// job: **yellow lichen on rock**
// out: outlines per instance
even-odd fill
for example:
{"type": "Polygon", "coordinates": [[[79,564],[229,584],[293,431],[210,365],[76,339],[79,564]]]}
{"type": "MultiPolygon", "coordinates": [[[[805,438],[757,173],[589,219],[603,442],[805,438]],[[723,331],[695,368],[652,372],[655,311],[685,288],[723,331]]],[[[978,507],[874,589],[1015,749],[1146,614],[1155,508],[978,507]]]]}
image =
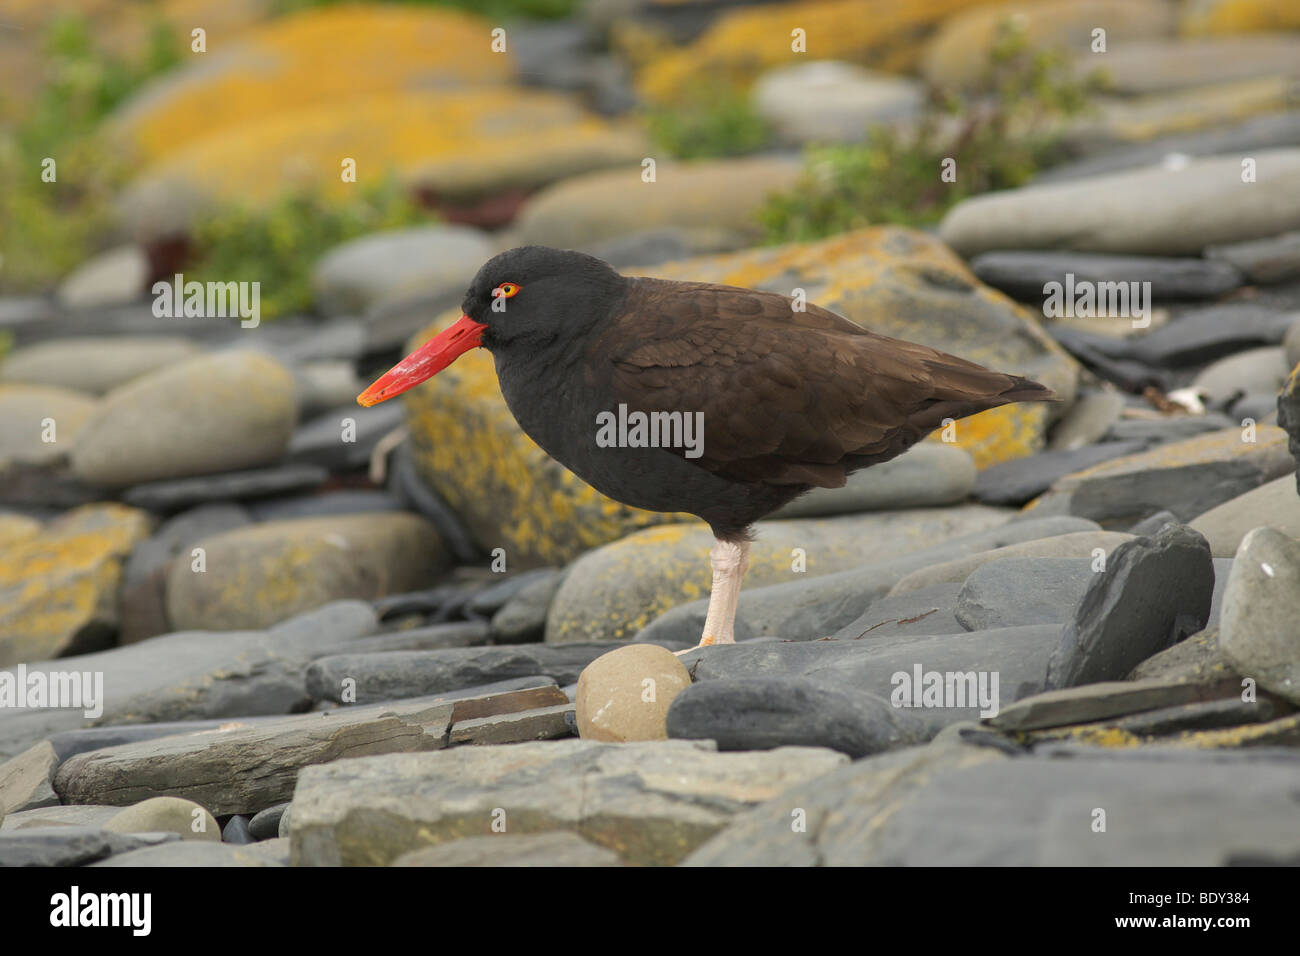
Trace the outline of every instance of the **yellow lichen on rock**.
{"type": "Polygon", "coordinates": [[[131,100],[116,118],[121,132],[139,149],[141,160],[148,162],[185,149],[200,139],[267,121],[285,120],[301,109],[343,102],[381,92],[451,89],[508,82],[511,71],[510,57],[491,51],[490,23],[459,11],[393,6],[340,5],[311,9],[248,31],[235,48],[210,50],[201,61],[131,100]]]}
{"type": "Polygon", "coordinates": [[[405,182],[422,187],[441,197],[471,197],[510,187],[534,188],[573,174],[623,162],[635,165],[646,152],[643,132],[628,123],[611,123],[585,113],[571,99],[553,93],[505,88],[483,88],[452,93],[443,91],[387,92],[312,106],[223,129],[178,148],[144,170],[136,185],[140,190],[171,182],[191,184],[205,194],[247,201],[270,198],[287,186],[312,187],[337,196],[354,186],[341,181],[341,159],[354,159],[359,175],[374,177],[391,170],[405,182]]]}
{"type": "Polygon", "coordinates": [[[1183,4],[1181,31],[1190,35],[1245,33],[1300,29],[1300,5],[1293,0],[1199,0],[1183,4]]]}
{"type": "Polygon", "coordinates": [[[81,506],[63,515],[33,534],[31,527],[19,529],[9,525],[9,538],[0,557],[0,666],[50,658],[78,649],[82,642],[98,643],[108,636],[118,620],[117,593],[122,571],[122,560],[151,529],[147,513],[121,505],[104,503],[81,506]]]}
{"type": "Polygon", "coordinates": [[[637,78],[640,92],[651,101],[670,103],[699,81],[724,81],[745,86],[766,68],[807,61],[834,59],[865,63],[877,69],[903,71],[915,66],[925,33],[949,14],[984,0],[911,0],[907,3],[880,3],[867,0],[822,0],[757,6],[727,12],[693,43],[650,62],[637,78]],[[804,52],[794,50],[794,30],[803,30],[804,52]]]}
{"type": "Polygon", "coordinates": [[[422,517],[404,512],[378,512],[374,513],[278,520],[243,527],[199,540],[195,547],[202,550],[202,567],[196,567],[192,551],[182,552],[172,563],[167,576],[166,602],[168,618],[175,629],[233,630],[263,628],[335,600],[351,599],[372,600],[386,595],[433,586],[450,561],[436,530],[422,517]]]}

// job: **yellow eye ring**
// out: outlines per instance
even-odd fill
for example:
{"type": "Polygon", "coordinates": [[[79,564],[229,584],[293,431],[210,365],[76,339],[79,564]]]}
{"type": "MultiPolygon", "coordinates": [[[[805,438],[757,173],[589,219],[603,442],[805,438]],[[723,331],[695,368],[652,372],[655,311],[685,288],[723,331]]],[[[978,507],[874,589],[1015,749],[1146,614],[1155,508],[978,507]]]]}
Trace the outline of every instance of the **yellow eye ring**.
{"type": "Polygon", "coordinates": [[[504,282],[497,287],[494,291],[494,295],[503,298],[509,298],[514,296],[521,290],[518,284],[510,282],[504,282]]]}

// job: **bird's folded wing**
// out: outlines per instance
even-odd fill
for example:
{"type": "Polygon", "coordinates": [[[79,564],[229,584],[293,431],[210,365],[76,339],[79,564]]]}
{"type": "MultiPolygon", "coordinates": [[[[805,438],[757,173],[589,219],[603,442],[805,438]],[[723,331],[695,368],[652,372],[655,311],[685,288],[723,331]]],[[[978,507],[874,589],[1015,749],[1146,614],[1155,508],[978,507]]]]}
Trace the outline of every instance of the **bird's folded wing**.
{"type": "Polygon", "coordinates": [[[992,398],[1018,380],[923,346],[871,334],[837,315],[814,306],[794,312],[787,297],[722,286],[653,282],[635,289],[623,313],[602,334],[594,351],[610,358],[591,372],[593,385],[608,384],[615,398],[631,411],[702,413],[704,432],[703,454],[692,461],[698,466],[736,479],[835,486],[844,482],[846,455],[886,460],[938,426],[947,413],[957,417],[1002,402],[992,398]]]}

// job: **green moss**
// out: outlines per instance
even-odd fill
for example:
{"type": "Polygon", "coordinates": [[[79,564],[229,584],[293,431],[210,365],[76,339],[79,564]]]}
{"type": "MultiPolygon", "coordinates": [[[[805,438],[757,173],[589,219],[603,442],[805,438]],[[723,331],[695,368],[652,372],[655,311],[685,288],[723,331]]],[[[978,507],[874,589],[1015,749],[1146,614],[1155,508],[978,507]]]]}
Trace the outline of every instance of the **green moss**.
{"type": "Polygon", "coordinates": [[[888,224],[922,225],[938,221],[949,208],[970,195],[1022,185],[1059,153],[1060,119],[1083,112],[1099,78],[1079,79],[1070,74],[1063,55],[1031,49],[1023,30],[1008,23],[1001,25],[984,78],[973,90],[957,93],[932,88],[922,117],[911,128],[875,127],[861,144],[811,148],[807,154],[805,175],[793,190],[773,196],[760,215],[770,242],[807,241],[871,225],[888,224]],[[955,182],[943,182],[941,172],[947,159],[956,160],[955,182]]]}

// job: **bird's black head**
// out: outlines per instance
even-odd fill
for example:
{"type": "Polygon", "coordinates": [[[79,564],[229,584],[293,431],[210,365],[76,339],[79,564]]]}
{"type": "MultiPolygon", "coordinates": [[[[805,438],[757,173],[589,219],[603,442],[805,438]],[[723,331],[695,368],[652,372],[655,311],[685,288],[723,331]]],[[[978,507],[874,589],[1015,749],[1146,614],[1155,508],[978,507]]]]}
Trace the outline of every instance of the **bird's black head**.
{"type": "Polygon", "coordinates": [[[585,333],[621,297],[626,280],[600,259],[582,253],[535,245],[513,248],[492,258],[481,267],[468,288],[461,308],[465,315],[486,326],[481,343],[491,351],[517,344],[538,347],[567,336],[585,333]]]}
{"type": "Polygon", "coordinates": [[[537,357],[549,349],[552,354],[583,336],[610,314],[622,299],[627,281],[600,259],[580,253],[539,246],[523,246],[499,254],[483,265],[472,281],[463,302],[461,319],[419,347],[366,389],[356,400],[365,407],[385,401],[423,382],[451,364],[459,356],[480,345],[490,350],[498,362],[537,357]]]}

